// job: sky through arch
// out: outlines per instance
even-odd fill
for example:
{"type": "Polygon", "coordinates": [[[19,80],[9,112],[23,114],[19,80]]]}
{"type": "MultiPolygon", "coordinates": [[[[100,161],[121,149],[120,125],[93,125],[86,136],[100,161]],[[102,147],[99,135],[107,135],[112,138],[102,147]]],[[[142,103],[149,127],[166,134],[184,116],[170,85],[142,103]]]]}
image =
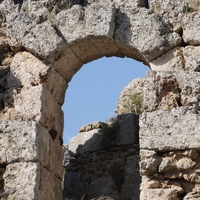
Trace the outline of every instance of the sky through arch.
{"type": "Polygon", "coordinates": [[[68,143],[70,138],[71,138],[78,134],[78,132],[81,126],[98,121],[105,121],[114,116],[115,115],[114,111],[120,94],[124,87],[127,86],[130,81],[136,78],[145,77],[146,72],[150,69],[142,63],[129,58],[121,58],[113,57],[109,58],[103,57],[103,58],[96,60],[86,64],[76,73],[72,79],[66,92],[65,98],[65,102],[63,106],[64,116],[64,132],[63,136],[64,140],[64,143],[68,143]]]}

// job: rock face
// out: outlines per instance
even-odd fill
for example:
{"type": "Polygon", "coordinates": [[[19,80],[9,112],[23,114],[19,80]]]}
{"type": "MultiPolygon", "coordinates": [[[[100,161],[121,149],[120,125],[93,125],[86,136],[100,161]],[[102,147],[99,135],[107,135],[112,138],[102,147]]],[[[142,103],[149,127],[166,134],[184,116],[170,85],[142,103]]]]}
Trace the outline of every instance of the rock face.
{"type": "Polygon", "coordinates": [[[103,0],[74,1],[68,0],[45,0],[41,1],[31,0],[15,1],[5,0],[0,2],[0,199],[5,200],[21,199],[26,200],[49,200],[62,199],[61,185],[62,186],[63,169],[61,165],[63,156],[62,138],[63,126],[63,113],[61,108],[69,81],[84,64],[104,56],[130,57],[146,64],[152,69],[145,78],[132,81],[121,93],[116,110],[117,114],[137,113],[140,121],[136,123],[134,115],[117,119],[122,130],[113,138],[110,134],[105,138],[100,130],[111,126],[107,124],[99,124],[83,127],[81,131],[81,137],[87,132],[84,144],[78,145],[75,141],[72,151],[79,161],[74,163],[72,172],[68,174],[71,180],[83,180],[87,185],[77,186],[77,181],[71,182],[71,193],[76,188],[80,189],[80,193],[76,193],[75,198],[82,198],[76,194],[85,195],[82,190],[88,189],[85,198],[130,199],[139,198],[139,182],[135,185],[138,175],[139,162],[137,158],[138,152],[133,146],[128,149],[124,150],[124,146],[130,146],[139,140],[140,156],[141,191],[140,200],[177,199],[199,199],[199,153],[200,129],[199,125],[200,99],[200,58],[199,54],[200,34],[200,4],[198,0],[182,1],[151,0],[149,4],[147,0],[103,0]],[[131,130],[135,127],[140,127],[139,136],[130,137],[127,127],[131,130]],[[90,167],[92,160],[103,168],[98,169],[92,164],[92,172],[87,171],[90,167]],[[101,157],[92,156],[100,152],[105,150],[105,154],[97,154],[101,157]],[[105,141],[98,146],[98,140],[105,141]],[[84,171],[80,163],[85,164],[84,171]],[[106,165],[111,166],[106,172],[106,165]],[[103,155],[107,156],[105,164],[103,155]],[[79,157],[77,152],[77,146],[82,146],[78,149],[79,157]],[[132,171],[133,167],[138,172],[132,171]],[[87,154],[89,148],[91,152],[87,154]]]}

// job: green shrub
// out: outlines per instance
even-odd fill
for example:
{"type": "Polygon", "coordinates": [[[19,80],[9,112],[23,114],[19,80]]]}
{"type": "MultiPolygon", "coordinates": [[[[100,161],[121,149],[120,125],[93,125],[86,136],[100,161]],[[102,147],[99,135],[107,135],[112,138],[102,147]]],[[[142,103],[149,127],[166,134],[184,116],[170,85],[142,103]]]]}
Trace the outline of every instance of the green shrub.
{"type": "Polygon", "coordinates": [[[143,98],[141,93],[136,93],[134,94],[133,94],[125,104],[124,107],[124,112],[126,113],[130,113],[141,114],[143,111],[142,105],[143,101],[143,98]]]}
{"type": "Polygon", "coordinates": [[[183,13],[187,13],[191,11],[188,3],[185,3],[183,7],[183,13]]]}

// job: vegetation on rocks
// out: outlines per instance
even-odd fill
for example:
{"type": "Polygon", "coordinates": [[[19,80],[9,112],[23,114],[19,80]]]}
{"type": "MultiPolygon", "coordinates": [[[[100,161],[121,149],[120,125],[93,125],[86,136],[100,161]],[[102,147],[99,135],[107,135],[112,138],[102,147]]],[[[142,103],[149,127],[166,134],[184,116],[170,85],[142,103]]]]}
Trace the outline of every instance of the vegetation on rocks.
{"type": "Polygon", "coordinates": [[[137,93],[133,94],[129,99],[128,98],[124,104],[124,112],[126,113],[130,113],[141,114],[143,112],[142,103],[143,102],[143,98],[141,93],[137,93]]]}

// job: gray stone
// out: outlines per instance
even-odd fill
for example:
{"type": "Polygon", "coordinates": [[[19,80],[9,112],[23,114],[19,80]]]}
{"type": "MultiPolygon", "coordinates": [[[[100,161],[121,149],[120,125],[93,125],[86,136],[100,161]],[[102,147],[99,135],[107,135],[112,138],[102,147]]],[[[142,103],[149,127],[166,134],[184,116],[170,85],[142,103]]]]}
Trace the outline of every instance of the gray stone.
{"type": "Polygon", "coordinates": [[[4,200],[4,197],[9,200],[14,199],[18,200],[22,199],[27,200],[33,200],[38,199],[38,195],[36,191],[39,189],[39,180],[37,176],[37,172],[39,169],[39,163],[35,162],[15,162],[17,163],[10,164],[6,166],[6,170],[3,176],[4,180],[4,188],[5,190],[2,196],[4,200]]]}
{"type": "Polygon", "coordinates": [[[140,171],[141,175],[148,175],[156,173],[161,161],[159,156],[157,156],[156,152],[151,150],[147,150],[141,149],[140,152],[140,171]]]}
{"type": "Polygon", "coordinates": [[[183,23],[183,39],[185,43],[192,45],[199,45],[200,43],[200,23],[199,19],[200,15],[198,12],[192,12],[184,16],[182,23],[183,23]]]}
{"type": "Polygon", "coordinates": [[[167,158],[163,158],[159,166],[159,172],[163,173],[168,172],[172,172],[176,171],[176,164],[174,159],[172,158],[171,158],[165,157],[167,158]]]}
{"type": "Polygon", "coordinates": [[[116,144],[117,146],[128,145],[139,145],[139,125],[138,127],[139,121],[139,116],[134,114],[124,114],[122,115],[118,115],[117,120],[119,127],[119,131],[117,132],[116,139],[116,144]]]}
{"type": "Polygon", "coordinates": [[[58,36],[55,29],[52,27],[51,23],[47,21],[42,24],[39,24],[32,28],[29,33],[25,35],[25,36],[22,40],[22,45],[29,51],[44,58],[51,60],[54,60],[54,56],[56,56],[56,52],[63,49],[65,45],[65,43],[62,38],[58,36]],[[45,36],[49,35],[48,36],[48,37],[45,36]]]}
{"type": "Polygon", "coordinates": [[[140,197],[141,200],[168,200],[172,199],[175,200],[179,200],[178,193],[179,192],[175,189],[146,189],[142,191],[140,197]]]}
{"type": "Polygon", "coordinates": [[[85,11],[86,25],[85,24],[86,35],[90,36],[91,34],[94,38],[95,35],[100,37],[105,36],[109,38],[112,38],[113,36],[115,26],[115,22],[114,24],[116,10],[114,5],[113,2],[112,2],[108,0],[104,0],[103,2],[94,3],[88,6],[87,7],[85,11]]]}
{"type": "Polygon", "coordinates": [[[184,200],[196,200],[200,199],[200,194],[197,192],[191,192],[187,194],[183,199],[184,200]]]}
{"type": "Polygon", "coordinates": [[[161,56],[150,62],[150,66],[152,70],[157,71],[179,71],[184,70],[184,62],[183,55],[182,51],[183,49],[179,47],[177,47],[173,49],[168,51],[167,53],[161,55],[161,56]]]}
{"type": "Polygon", "coordinates": [[[17,42],[22,43],[22,40],[23,42],[25,36],[38,24],[41,24],[42,20],[38,16],[34,14],[27,13],[23,12],[25,13],[13,13],[10,17],[8,23],[8,33],[9,37],[10,37],[16,40],[17,42]]]}
{"type": "Polygon", "coordinates": [[[0,156],[1,154],[0,160],[0,164],[4,164],[11,163],[18,161],[30,161],[34,162],[38,159],[37,144],[37,127],[35,122],[13,121],[2,121],[0,124],[0,156]]]}
{"type": "Polygon", "coordinates": [[[189,158],[181,158],[181,159],[177,161],[176,165],[178,170],[181,171],[182,171],[188,170],[192,168],[197,164],[189,158]]]}
{"type": "MultiPolygon", "coordinates": [[[[127,114],[126,104],[131,112],[140,114],[140,171],[142,178],[140,199],[172,199],[189,198],[198,199],[198,195],[200,179],[199,174],[199,131],[200,86],[199,73],[199,16],[200,4],[198,0],[191,0],[187,3],[182,1],[151,0],[149,9],[147,0],[136,0],[132,1],[124,0],[89,0],[84,5],[78,0],[69,5],[69,1],[43,0],[44,1],[29,0],[17,1],[5,0],[0,2],[0,68],[1,77],[0,100],[1,109],[0,114],[1,127],[0,138],[0,168],[4,169],[0,173],[0,184],[1,198],[11,200],[20,199],[46,199],[50,200],[61,199],[61,183],[63,172],[61,164],[62,152],[63,113],[61,108],[68,83],[83,64],[105,56],[129,57],[145,63],[154,70],[148,73],[145,79],[134,81],[124,92],[120,98],[117,109],[119,113],[127,114]]],[[[67,168],[75,172],[80,172],[80,194],[77,199],[83,198],[87,199],[86,193],[97,199],[133,199],[139,192],[137,148],[131,143],[137,143],[138,134],[131,135],[135,126],[131,117],[124,118],[131,123],[123,122],[123,117],[119,117],[118,123],[108,123],[103,127],[94,125],[98,128],[77,136],[81,144],[74,141],[71,147],[72,151],[67,168]]]]}
{"type": "Polygon", "coordinates": [[[164,151],[183,149],[188,149],[193,148],[200,149],[199,140],[200,140],[199,135],[200,130],[199,121],[199,114],[192,111],[185,107],[181,107],[168,111],[156,111],[149,113],[143,113],[140,117],[140,148],[147,149],[145,148],[160,151],[164,151]]]}
{"type": "Polygon", "coordinates": [[[80,133],[76,136],[72,138],[71,139],[68,145],[69,145],[69,153],[73,155],[74,154],[82,154],[87,151],[94,151],[98,150],[98,144],[101,137],[102,131],[101,133],[100,129],[96,129],[86,132],[82,132],[80,133]]]}
{"type": "Polygon", "coordinates": [[[80,172],[67,172],[66,170],[64,182],[64,186],[63,195],[64,199],[71,198],[75,199],[76,200],[80,199],[79,193],[80,188],[79,184],[80,180],[80,172]]]}
{"type": "Polygon", "coordinates": [[[101,196],[106,196],[111,194],[113,190],[112,188],[113,188],[114,183],[111,179],[107,178],[108,179],[99,178],[101,179],[93,180],[90,184],[90,188],[88,196],[90,199],[93,198],[101,196]]]}
{"type": "Polygon", "coordinates": [[[68,44],[72,43],[79,39],[84,38],[86,35],[85,24],[85,20],[84,11],[83,7],[79,5],[75,5],[70,9],[61,11],[56,17],[55,15],[55,20],[53,17],[53,23],[62,34],[64,36],[65,40],[68,44]]]}
{"type": "MultiPolygon", "coordinates": [[[[172,32],[167,24],[160,18],[153,13],[151,13],[146,9],[142,8],[138,9],[132,9],[130,8],[124,11],[117,14],[117,25],[114,37],[115,39],[120,41],[125,44],[129,44],[132,48],[137,50],[141,54],[149,61],[154,59],[170,49],[180,44],[181,43],[181,39],[178,34],[172,32]],[[145,32],[145,35],[141,34],[145,32]]],[[[141,57],[139,58],[136,57],[135,59],[142,59],[141,57]]]]}
{"type": "Polygon", "coordinates": [[[198,46],[188,46],[183,49],[183,53],[185,62],[185,70],[189,70],[193,71],[200,72],[200,60],[199,55],[200,47],[198,46]]]}

